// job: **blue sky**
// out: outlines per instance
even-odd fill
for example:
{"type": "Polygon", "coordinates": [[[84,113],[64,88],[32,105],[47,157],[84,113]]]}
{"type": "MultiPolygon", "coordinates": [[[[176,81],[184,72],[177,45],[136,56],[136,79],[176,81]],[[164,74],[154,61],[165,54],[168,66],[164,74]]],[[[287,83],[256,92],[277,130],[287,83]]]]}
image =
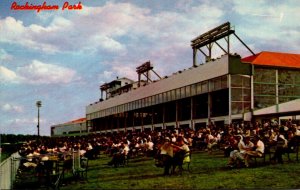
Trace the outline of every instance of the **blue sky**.
{"type": "MultiPolygon", "coordinates": [[[[1,0],[0,6],[0,133],[13,134],[37,134],[37,109],[35,105],[37,100],[42,100],[40,127],[40,135],[50,135],[50,126],[55,124],[64,123],[78,118],[85,117],[85,107],[89,104],[97,101],[100,97],[99,85],[109,82],[117,77],[126,77],[137,80],[136,67],[149,60],[153,63],[155,71],[162,76],[169,75],[179,70],[192,66],[192,50],[190,44],[191,40],[206,31],[228,21],[233,25],[238,36],[256,53],[263,51],[274,51],[292,53],[299,53],[300,47],[300,1],[296,0],[283,1],[279,0],[222,0],[218,1],[202,0],[117,0],[113,1],[97,0],[81,0],[84,9],[76,11],[42,11],[38,13],[34,11],[14,11],[10,9],[13,0],[1,0]]],[[[232,38],[232,52],[236,52],[244,56],[250,55],[246,48],[232,38]]],[[[62,6],[65,1],[61,0],[45,0],[47,4],[62,6]]],[[[29,3],[40,4],[45,2],[40,0],[28,0],[29,3]]],[[[25,4],[25,0],[14,0],[19,4],[25,4]]],[[[76,4],[80,1],[69,0],[69,4],[76,4]]]]}

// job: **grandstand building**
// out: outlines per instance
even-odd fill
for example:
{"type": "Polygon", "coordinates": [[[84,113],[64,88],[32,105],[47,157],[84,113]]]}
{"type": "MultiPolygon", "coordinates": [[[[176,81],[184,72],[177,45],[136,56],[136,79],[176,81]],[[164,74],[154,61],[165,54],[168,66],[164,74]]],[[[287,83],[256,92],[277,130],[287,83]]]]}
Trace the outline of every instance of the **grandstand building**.
{"type": "Polygon", "coordinates": [[[59,124],[51,126],[51,136],[56,136],[67,135],[71,134],[74,135],[78,135],[85,134],[89,131],[88,130],[86,126],[86,118],[81,118],[72,121],[61,124],[59,124]]]}
{"type": "MultiPolygon", "coordinates": [[[[269,52],[263,52],[255,54],[241,41],[231,28],[230,23],[226,23],[192,40],[192,46],[194,54],[194,61],[192,67],[154,82],[147,81],[133,90],[127,87],[131,83],[121,86],[120,80],[115,80],[107,85],[101,86],[101,92],[109,90],[106,99],[89,105],[86,109],[87,125],[94,131],[144,130],[187,127],[196,129],[212,122],[217,125],[225,125],[237,120],[249,121],[255,118],[264,117],[277,117],[289,115],[296,116],[300,111],[300,55],[296,54],[269,52]],[[229,37],[232,33],[248,48],[252,55],[243,59],[237,54],[232,55],[229,51],[229,37]],[[213,42],[217,44],[226,54],[214,60],[211,55],[213,42]],[[196,59],[198,50],[206,56],[206,63],[198,65],[196,59]],[[216,42],[224,37],[228,43],[227,51],[216,42]],[[202,47],[208,47],[208,53],[203,52],[202,47]],[[118,97],[109,95],[114,94],[118,91],[118,97]],[[115,84],[120,84],[117,88],[115,84]]],[[[148,73],[154,67],[148,62],[137,68],[140,82],[140,74],[148,73]]]]}
{"type": "Polygon", "coordinates": [[[296,118],[300,113],[300,55],[285,53],[264,51],[256,54],[236,35],[234,30],[230,27],[230,23],[225,23],[193,39],[191,43],[193,51],[193,63],[191,67],[167,77],[161,78],[154,70],[150,61],[145,63],[136,69],[138,74],[138,82],[122,77],[100,86],[101,96],[99,101],[86,106],[86,120],[88,129],[93,132],[104,132],[136,130],[156,130],[170,128],[188,128],[197,129],[212,123],[220,126],[237,121],[249,121],[264,118],[277,118],[285,116],[292,116],[296,118]],[[232,34],[249,50],[251,56],[243,58],[235,53],[231,54],[229,39],[232,34]],[[218,47],[225,53],[221,56],[213,59],[212,52],[213,44],[218,47]],[[197,55],[200,51],[205,58],[205,64],[198,64],[197,55]],[[153,71],[160,80],[151,80],[149,73],[153,71]],[[223,48],[217,41],[225,39],[227,46],[223,48]],[[141,80],[142,74],[148,80],[141,80]]]}

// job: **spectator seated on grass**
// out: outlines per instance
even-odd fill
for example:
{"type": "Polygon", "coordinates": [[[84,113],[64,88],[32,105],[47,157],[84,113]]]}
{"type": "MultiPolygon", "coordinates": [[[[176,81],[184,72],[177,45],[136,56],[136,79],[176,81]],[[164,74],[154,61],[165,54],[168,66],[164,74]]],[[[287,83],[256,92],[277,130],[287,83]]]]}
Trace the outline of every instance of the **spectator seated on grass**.
{"type": "Polygon", "coordinates": [[[245,152],[245,166],[248,167],[249,167],[249,162],[251,158],[258,157],[262,157],[264,154],[265,146],[262,140],[260,140],[260,137],[256,135],[255,137],[254,135],[253,142],[254,145],[253,149],[255,150],[249,150],[245,152]]]}

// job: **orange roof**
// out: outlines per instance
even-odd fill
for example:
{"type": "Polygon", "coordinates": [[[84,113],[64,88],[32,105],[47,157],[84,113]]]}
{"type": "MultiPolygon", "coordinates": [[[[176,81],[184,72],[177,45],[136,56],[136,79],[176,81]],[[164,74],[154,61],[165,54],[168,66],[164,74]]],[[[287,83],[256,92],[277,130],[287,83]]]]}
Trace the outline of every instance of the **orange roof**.
{"type": "Polygon", "coordinates": [[[74,120],[66,123],[66,124],[73,123],[79,123],[87,121],[86,120],[86,118],[79,118],[81,119],[74,120]]]}
{"type": "Polygon", "coordinates": [[[300,68],[300,54],[281,53],[275,52],[268,52],[264,51],[255,55],[243,58],[241,61],[246,63],[250,63],[256,65],[273,66],[280,67],[299,68],[300,68]]]}

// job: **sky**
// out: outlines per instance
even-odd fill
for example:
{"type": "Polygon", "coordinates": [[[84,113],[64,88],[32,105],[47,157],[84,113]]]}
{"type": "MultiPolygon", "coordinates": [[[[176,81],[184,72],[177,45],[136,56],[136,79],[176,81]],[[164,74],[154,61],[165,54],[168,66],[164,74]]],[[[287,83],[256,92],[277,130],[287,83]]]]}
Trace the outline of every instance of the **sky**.
{"type": "MultiPolygon", "coordinates": [[[[138,77],[135,71],[136,67],[150,60],[159,76],[166,76],[178,71],[193,66],[191,40],[209,30],[229,21],[235,30],[236,34],[256,53],[263,51],[294,53],[300,54],[300,1],[296,0],[180,0],[80,0],[83,9],[77,10],[60,10],[66,1],[71,5],[77,5],[80,1],[48,0],[1,0],[0,5],[0,134],[37,134],[37,111],[36,102],[41,100],[42,106],[40,110],[40,134],[49,136],[51,125],[63,123],[85,117],[86,106],[99,100],[100,96],[99,86],[105,82],[109,82],[119,77],[126,77],[137,81],[138,77]],[[13,2],[23,6],[26,2],[36,5],[44,4],[59,6],[59,10],[43,10],[39,12],[32,10],[11,10],[13,2]]],[[[231,52],[237,53],[244,57],[251,55],[249,51],[231,36],[231,52]]]]}

